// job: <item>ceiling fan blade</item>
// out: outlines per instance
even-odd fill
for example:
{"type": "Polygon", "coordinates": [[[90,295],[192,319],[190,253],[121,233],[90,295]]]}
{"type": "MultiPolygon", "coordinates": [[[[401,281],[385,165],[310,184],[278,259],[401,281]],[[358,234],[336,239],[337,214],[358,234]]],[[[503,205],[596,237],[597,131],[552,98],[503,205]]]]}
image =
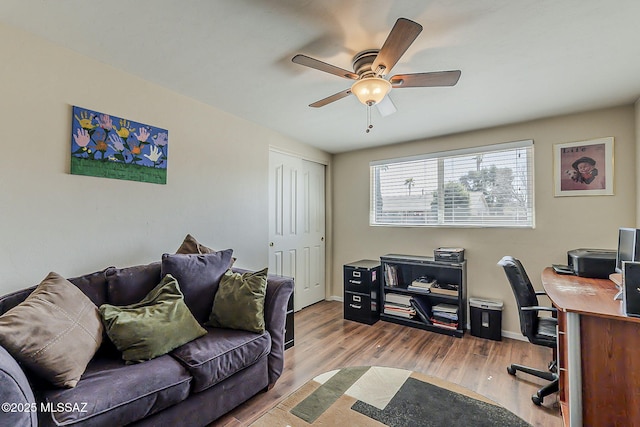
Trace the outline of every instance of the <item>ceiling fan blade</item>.
{"type": "Polygon", "coordinates": [[[302,54],[297,54],[292,58],[292,62],[322,71],[339,76],[344,78],[356,80],[358,79],[358,75],[350,71],[343,69],[313,58],[307,56],[302,54]]]}
{"type": "Polygon", "coordinates": [[[379,112],[382,117],[386,117],[396,112],[397,110],[396,106],[395,105],[391,99],[389,95],[388,95],[383,98],[383,100],[377,103],[376,106],[379,112]]]}
{"type": "Polygon", "coordinates": [[[427,87],[450,86],[454,86],[458,81],[461,74],[461,70],[451,70],[453,71],[430,72],[426,73],[404,74],[395,75],[388,80],[394,88],[417,87],[427,87]]]}
{"type": "Polygon", "coordinates": [[[421,32],[423,28],[420,24],[405,18],[399,18],[396,22],[379,52],[371,67],[374,72],[378,73],[379,66],[384,68],[380,74],[384,75],[388,74],[393,67],[421,32]]]}
{"type": "Polygon", "coordinates": [[[346,90],[341,92],[337,93],[328,97],[315,102],[308,106],[316,108],[321,107],[333,102],[341,99],[344,98],[352,93],[350,88],[346,90]]]}

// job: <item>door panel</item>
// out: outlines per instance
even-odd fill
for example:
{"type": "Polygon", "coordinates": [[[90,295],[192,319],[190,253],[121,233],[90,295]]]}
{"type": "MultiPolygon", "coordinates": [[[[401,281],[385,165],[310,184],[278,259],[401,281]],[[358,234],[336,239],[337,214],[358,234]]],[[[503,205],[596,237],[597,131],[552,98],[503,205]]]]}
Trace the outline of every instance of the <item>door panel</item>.
{"type": "Polygon", "coordinates": [[[324,166],[313,162],[271,151],[270,158],[269,201],[270,199],[269,218],[270,245],[269,250],[269,270],[277,274],[293,277],[295,281],[294,307],[296,311],[325,298],[325,248],[324,235],[325,229],[324,166]]]}

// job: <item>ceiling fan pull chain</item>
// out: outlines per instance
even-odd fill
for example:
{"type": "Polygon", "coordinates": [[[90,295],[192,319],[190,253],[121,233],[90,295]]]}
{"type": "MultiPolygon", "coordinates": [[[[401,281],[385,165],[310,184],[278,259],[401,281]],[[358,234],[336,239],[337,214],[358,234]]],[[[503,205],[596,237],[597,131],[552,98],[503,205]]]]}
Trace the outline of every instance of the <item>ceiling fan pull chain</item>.
{"type": "Polygon", "coordinates": [[[368,101],[366,109],[367,111],[367,124],[366,133],[369,133],[373,126],[371,123],[371,109],[372,103],[368,101]]]}

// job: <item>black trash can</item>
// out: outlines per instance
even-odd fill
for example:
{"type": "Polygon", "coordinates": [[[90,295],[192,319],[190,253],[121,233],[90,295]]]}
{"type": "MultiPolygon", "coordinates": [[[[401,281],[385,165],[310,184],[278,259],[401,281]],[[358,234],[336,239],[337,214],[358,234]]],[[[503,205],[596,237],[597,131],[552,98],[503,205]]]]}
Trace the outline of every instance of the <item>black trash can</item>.
{"type": "Polygon", "coordinates": [[[503,302],[498,300],[491,300],[480,298],[473,298],[469,298],[471,327],[471,335],[492,340],[501,341],[502,316],[503,302]]]}

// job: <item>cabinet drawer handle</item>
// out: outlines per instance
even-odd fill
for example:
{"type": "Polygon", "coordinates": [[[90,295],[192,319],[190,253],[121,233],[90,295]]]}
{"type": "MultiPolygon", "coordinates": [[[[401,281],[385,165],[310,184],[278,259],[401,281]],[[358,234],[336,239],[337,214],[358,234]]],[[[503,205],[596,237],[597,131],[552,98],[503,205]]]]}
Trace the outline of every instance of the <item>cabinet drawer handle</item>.
{"type": "Polygon", "coordinates": [[[350,283],[355,284],[361,284],[362,282],[363,281],[349,280],[350,283]]]}
{"type": "Polygon", "coordinates": [[[356,309],[360,309],[363,307],[360,305],[350,304],[350,307],[356,309]]]}

